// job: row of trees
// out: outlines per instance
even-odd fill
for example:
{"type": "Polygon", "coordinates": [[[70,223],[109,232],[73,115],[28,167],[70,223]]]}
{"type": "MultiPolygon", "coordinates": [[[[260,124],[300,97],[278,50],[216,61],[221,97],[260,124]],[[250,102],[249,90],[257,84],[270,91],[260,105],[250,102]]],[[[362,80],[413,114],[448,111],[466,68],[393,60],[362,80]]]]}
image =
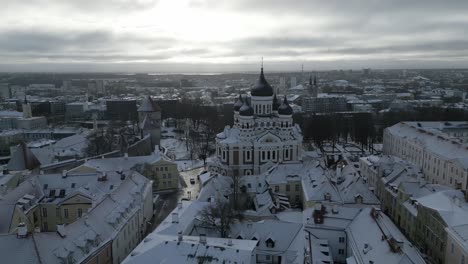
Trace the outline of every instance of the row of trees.
{"type": "Polygon", "coordinates": [[[338,142],[346,142],[351,140],[360,144],[362,148],[370,148],[374,143],[382,141],[383,134],[383,130],[388,127],[403,121],[464,121],[468,120],[468,112],[461,109],[452,109],[436,107],[429,107],[425,108],[417,108],[413,110],[403,111],[390,111],[377,114],[365,113],[344,113],[318,114],[309,116],[303,115],[294,115],[294,119],[301,127],[303,132],[304,140],[315,143],[317,146],[321,147],[325,141],[330,142],[334,144],[338,142]]]}
{"type": "Polygon", "coordinates": [[[314,142],[317,146],[321,147],[325,141],[331,142],[333,145],[341,141],[346,142],[350,140],[361,144],[362,148],[371,146],[376,140],[376,136],[373,117],[370,113],[346,114],[333,113],[328,115],[295,116],[295,121],[301,125],[303,132],[304,140],[314,142]]]}

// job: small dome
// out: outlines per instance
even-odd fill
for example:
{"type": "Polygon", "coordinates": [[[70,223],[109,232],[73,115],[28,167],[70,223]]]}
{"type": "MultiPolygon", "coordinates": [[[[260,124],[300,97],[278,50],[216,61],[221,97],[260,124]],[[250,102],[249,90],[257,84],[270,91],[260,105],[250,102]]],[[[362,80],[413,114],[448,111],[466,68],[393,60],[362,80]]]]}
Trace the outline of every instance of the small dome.
{"type": "Polygon", "coordinates": [[[280,103],[277,98],[276,94],[275,93],[273,100],[273,104],[272,102],[273,106],[273,111],[278,111],[278,109],[280,105],[280,103]]]}
{"type": "Polygon", "coordinates": [[[273,94],[273,89],[269,83],[267,81],[264,76],[263,70],[263,66],[261,70],[260,76],[255,85],[251,90],[251,95],[254,96],[272,96],[273,94]]]}
{"type": "Polygon", "coordinates": [[[234,111],[238,112],[240,108],[241,108],[243,104],[243,100],[241,95],[240,94],[237,100],[234,105],[234,111]]]}
{"type": "Polygon", "coordinates": [[[254,112],[253,108],[247,103],[249,102],[244,102],[244,103],[241,108],[240,107],[239,114],[242,116],[253,116],[254,112]]]}
{"type": "Polygon", "coordinates": [[[292,115],[293,111],[291,106],[289,104],[285,95],[283,102],[279,107],[278,109],[278,113],[282,115],[292,115]]]}

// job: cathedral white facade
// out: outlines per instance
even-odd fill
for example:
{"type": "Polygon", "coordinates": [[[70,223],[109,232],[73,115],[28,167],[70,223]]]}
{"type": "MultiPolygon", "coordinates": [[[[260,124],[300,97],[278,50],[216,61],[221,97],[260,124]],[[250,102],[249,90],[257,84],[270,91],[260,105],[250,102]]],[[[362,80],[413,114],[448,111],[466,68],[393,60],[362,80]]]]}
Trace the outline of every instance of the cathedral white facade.
{"type": "Polygon", "coordinates": [[[233,176],[253,175],[265,172],[275,164],[289,162],[298,162],[302,154],[302,134],[299,126],[294,124],[292,117],[293,111],[286,98],[278,100],[272,88],[265,78],[262,67],[259,79],[250,92],[250,97],[244,97],[240,95],[234,106],[234,123],[232,127],[227,126],[224,131],[216,135],[216,158],[210,164],[210,171],[224,175],[233,176]]]}

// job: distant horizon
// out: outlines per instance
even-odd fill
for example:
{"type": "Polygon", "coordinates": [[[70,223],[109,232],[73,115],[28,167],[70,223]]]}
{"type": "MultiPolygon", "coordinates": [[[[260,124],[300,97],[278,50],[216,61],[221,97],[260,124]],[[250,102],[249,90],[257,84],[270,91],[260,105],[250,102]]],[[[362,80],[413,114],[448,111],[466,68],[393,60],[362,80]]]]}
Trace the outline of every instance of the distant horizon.
{"type": "MultiPolygon", "coordinates": [[[[147,64],[143,64],[136,67],[133,65],[128,66],[124,64],[103,65],[101,64],[70,64],[65,65],[61,64],[33,65],[29,64],[9,65],[0,64],[0,73],[30,73],[34,74],[47,73],[69,74],[90,73],[123,74],[174,75],[210,75],[233,74],[254,74],[260,72],[261,64],[255,64],[244,65],[240,64],[212,64],[208,65],[204,64],[179,64],[157,65],[152,66],[147,64]],[[154,69],[156,68],[166,68],[164,69],[154,69]]],[[[416,70],[468,70],[468,62],[467,65],[448,65],[444,67],[432,65],[427,65],[423,67],[416,65],[408,65],[408,67],[352,67],[334,68],[330,65],[329,67],[323,68],[318,67],[313,69],[304,64],[303,73],[338,71],[342,70],[345,71],[361,71],[365,69],[369,69],[379,71],[416,70]]],[[[281,64],[276,63],[272,65],[265,64],[264,69],[266,74],[271,73],[301,73],[303,64],[299,64],[294,67],[282,67],[281,64]]]]}

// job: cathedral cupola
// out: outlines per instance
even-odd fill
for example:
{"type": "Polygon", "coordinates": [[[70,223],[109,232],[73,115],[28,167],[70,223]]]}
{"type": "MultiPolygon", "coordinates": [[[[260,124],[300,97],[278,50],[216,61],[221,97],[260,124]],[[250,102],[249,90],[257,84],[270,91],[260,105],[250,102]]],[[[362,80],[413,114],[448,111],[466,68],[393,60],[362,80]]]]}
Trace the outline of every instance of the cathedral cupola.
{"type": "Polygon", "coordinates": [[[252,116],[254,115],[254,111],[252,107],[251,107],[246,99],[245,101],[239,110],[239,114],[242,116],[252,116]]]}
{"type": "Polygon", "coordinates": [[[293,111],[291,106],[290,106],[286,97],[287,96],[285,96],[282,104],[280,105],[278,109],[278,113],[281,115],[292,115],[293,111]]]}
{"type": "Polygon", "coordinates": [[[237,112],[239,111],[243,104],[243,100],[241,95],[239,93],[239,96],[237,100],[234,105],[234,111],[237,112]]]}
{"type": "Polygon", "coordinates": [[[262,66],[260,76],[255,85],[251,90],[251,95],[254,96],[272,96],[273,94],[273,89],[269,83],[267,81],[264,76],[263,69],[263,67],[262,66]]]}

